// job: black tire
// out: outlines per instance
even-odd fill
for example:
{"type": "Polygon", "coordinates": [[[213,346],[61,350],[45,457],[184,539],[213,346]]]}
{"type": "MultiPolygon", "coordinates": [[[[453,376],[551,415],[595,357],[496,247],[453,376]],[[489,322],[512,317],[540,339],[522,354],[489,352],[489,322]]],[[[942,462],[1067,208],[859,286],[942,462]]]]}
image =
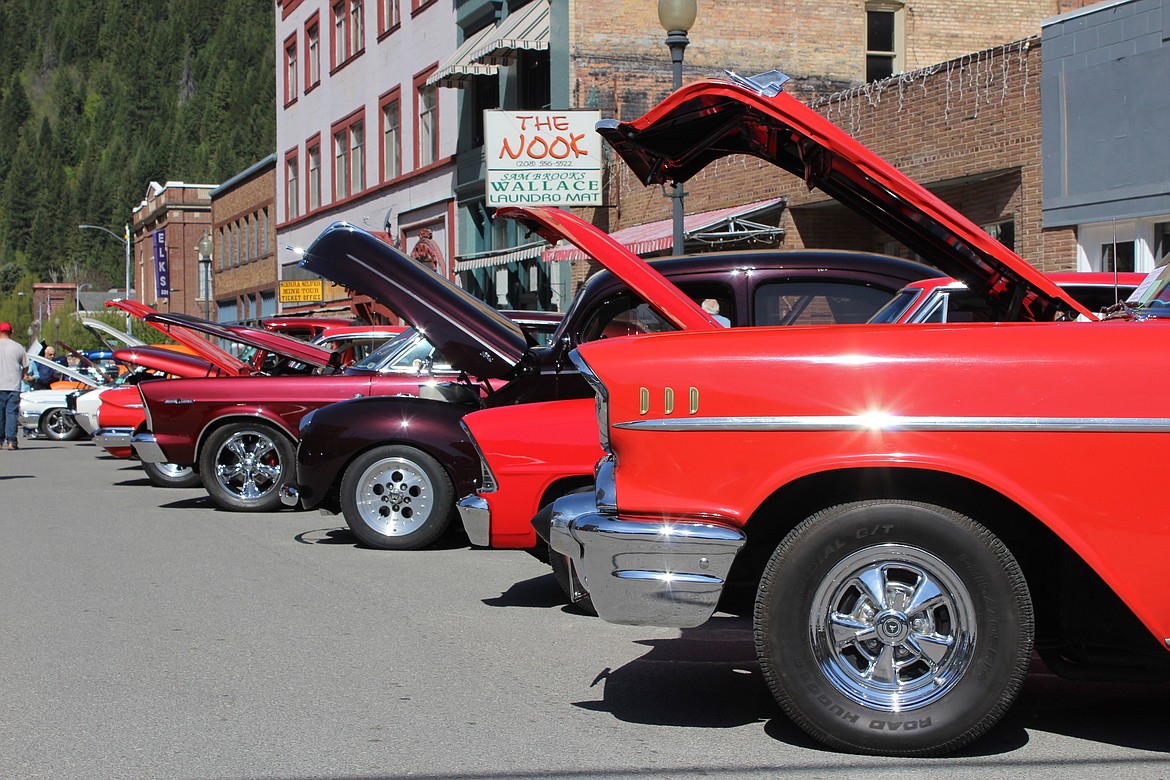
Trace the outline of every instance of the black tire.
{"type": "Polygon", "coordinates": [[[82,429],[66,408],[54,408],[48,410],[41,415],[38,426],[41,433],[48,438],[55,441],[69,441],[77,439],[82,433],[82,429]]]}
{"type": "Polygon", "coordinates": [[[444,468],[430,455],[413,447],[402,445],[384,445],[363,453],[346,468],[340,487],[340,502],[346,522],[361,542],[371,547],[388,550],[412,550],[422,548],[436,541],[450,525],[454,511],[454,492],[451,479],[444,468]]]}
{"type": "Polygon", "coordinates": [[[550,548],[548,552],[549,563],[552,569],[553,575],[557,583],[568,599],[570,605],[587,615],[596,616],[597,612],[588,593],[582,588],[580,592],[585,594],[574,600],[578,593],[570,582],[570,566],[567,556],[550,548]]]}
{"type": "Polygon", "coordinates": [[[150,482],[155,486],[167,488],[181,488],[196,487],[202,485],[202,479],[200,473],[190,466],[179,466],[175,464],[142,462],[142,466],[150,482]]]}
{"type": "Polygon", "coordinates": [[[811,736],[835,748],[852,752],[900,756],[932,756],[953,752],[986,732],[1012,706],[1031,661],[1034,633],[1032,603],[1022,572],[1010,552],[993,534],[967,517],[943,507],[920,503],[888,500],[845,504],[820,511],[793,530],[773,553],[761,581],[755,608],[755,633],[758,657],[770,689],[788,716],[811,736]]]}
{"type": "Polygon", "coordinates": [[[225,425],[211,434],[200,452],[199,469],[203,485],[216,505],[229,511],[264,512],[281,508],[279,488],[295,478],[295,445],[286,434],[273,426],[262,423],[242,422],[225,425]]]}

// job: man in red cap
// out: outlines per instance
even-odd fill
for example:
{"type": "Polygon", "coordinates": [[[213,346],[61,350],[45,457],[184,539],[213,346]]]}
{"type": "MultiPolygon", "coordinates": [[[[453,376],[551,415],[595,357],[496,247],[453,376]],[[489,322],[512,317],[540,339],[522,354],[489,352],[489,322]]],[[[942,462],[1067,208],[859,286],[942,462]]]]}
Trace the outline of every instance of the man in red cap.
{"type": "Polygon", "coordinates": [[[29,363],[27,353],[24,347],[11,338],[12,328],[10,322],[0,322],[0,438],[0,446],[9,450],[14,450],[18,448],[17,436],[21,378],[29,363]]]}

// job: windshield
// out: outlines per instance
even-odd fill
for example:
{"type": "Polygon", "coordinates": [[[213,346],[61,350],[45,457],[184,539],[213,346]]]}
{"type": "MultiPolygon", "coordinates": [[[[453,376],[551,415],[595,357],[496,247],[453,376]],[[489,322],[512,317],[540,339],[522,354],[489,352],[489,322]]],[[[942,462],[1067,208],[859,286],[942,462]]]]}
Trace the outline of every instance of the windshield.
{"type": "Polygon", "coordinates": [[[1161,309],[1165,307],[1170,307],[1170,264],[1153,270],[1125,302],[1131,306],[1137,308],[1161,309]]]}
{"type": "Polygon", "coordinates": [[[402,332],[384,342],[363,358],[353,363],[350,368],[366,371],[377,371],[382,370],[382,366],[391,362],[395,355],[406,347],[418,335],[416,329],[408,328],[402,332]]]}

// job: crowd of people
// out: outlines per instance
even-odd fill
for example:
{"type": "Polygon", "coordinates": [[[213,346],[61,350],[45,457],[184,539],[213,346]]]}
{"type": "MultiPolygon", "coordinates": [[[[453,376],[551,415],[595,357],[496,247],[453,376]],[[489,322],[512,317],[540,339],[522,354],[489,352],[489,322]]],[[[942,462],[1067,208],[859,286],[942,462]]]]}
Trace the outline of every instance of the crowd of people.
{"type": "MultiPolygon", "coordinates": [[[[18,416],[21,391],[26,388],[32,390],[49,389],[54,381],[62,377],[49,365],[30,359],[30,352],[12,337],[12,325],[8,322],[0,322],[0,450],[19,450],[18,433],[18,416]]],[[[40,354],[44,360],[58,363],[55,346],[45,346],[40,354]]]]}

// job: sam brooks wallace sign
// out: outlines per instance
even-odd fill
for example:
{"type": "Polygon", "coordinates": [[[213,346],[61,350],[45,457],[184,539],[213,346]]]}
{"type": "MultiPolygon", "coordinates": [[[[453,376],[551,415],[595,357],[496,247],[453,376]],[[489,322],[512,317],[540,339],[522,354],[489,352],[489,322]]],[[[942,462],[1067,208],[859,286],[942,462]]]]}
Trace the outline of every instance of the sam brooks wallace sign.
{"type": "Polygon", "coordinates": [[[601,206],[601,137],[594,129],[601,116],[599,111],[536,111],[514,112],[493,110],[484,112],[487,203],[489,207],[513,205],[601,206]]]}

